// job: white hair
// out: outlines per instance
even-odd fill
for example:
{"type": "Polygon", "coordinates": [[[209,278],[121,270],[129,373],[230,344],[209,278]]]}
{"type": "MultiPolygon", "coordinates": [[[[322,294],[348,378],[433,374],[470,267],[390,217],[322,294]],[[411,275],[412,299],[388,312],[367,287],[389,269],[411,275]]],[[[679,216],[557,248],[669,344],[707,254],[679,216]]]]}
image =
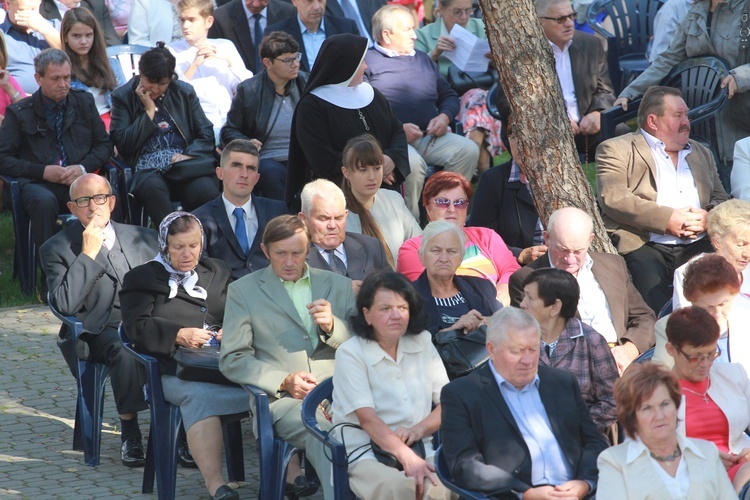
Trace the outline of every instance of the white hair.
{"type": "Polygon", "coordinates": [[[460,242],[460,251],[462,259],[465,253],[465,246],[467,238],[463,230],[451,222],[444,220],[437,220],[429,223],[423,230],[421,244],[418,253],[420,259],[423,258],[427,246],[432,239],[437,236],[444,233],[452,233],[456,234],[460,242]]]}
{"type": "Polygon", "coordinates": [[[488,323],[486,335],[487,341],[492,343],[496,346],[506,341],[510,333],[518,331],[524,331],[533,328],[535,329],[540,339],[541,337],[541,330],[539,322],[529,313],[519,308],[513,307],[504,307],[493,314],[488,323]]]}
{"type": "Polygon", "coordinates": [[[338,201],[346,207],[346,200],[343,191],[331,181],[324,179],[317,179],[306,184],[301,193],[301,211],[306,217],[310,217],[315,198],[321,198],[330,201],[338,201]]]}

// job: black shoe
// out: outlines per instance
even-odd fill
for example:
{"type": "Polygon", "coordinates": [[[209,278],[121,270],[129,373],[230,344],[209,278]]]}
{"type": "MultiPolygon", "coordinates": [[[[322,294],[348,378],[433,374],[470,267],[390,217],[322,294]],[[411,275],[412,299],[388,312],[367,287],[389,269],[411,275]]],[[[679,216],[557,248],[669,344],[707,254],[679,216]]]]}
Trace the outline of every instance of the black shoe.
{"type": "Polygon", "coordinates": [[[197,464],[193,458],[189,448],[186,440],[178,442],[177,453],[179,463],[185,468],[197,468],[197,464]]]}
{"type": "Polygon", "coordinates": [[[140,439],[129,439],[122,443],[121,450],[121,459],[124,466],[131,467],[140,467],[145,465],[145,454],[140,439]]]}
{"type": "Polygon", "coordinates": [[[293,483],[285,483],[285,494],[291,497],[306,497],[315,494],[318,490],[318,485],[314,482],[309,481],[305,475],[300,475],[295,478],[293,483]]]}
{"type": "Polygon", "coordinates": [[[216,491],[214,495],[210,495],[210,500],[239,500],[239,496],[238,492],[232,489],[227,485],[221,485],[216,491]]]}

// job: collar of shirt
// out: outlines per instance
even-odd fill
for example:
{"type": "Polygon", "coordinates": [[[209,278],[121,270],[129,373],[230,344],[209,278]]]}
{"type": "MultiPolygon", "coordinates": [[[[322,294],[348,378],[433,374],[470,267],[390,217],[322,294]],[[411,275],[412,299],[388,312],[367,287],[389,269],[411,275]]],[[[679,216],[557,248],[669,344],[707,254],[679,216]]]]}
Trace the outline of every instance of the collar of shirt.
{"type": "MultiPolygon", "coordinates": [[[[234,216],[234,211],[237,206],[227,200],[224,194],[222,192],[222,201],[224,205],[227,216],[233,229],[235,229],[236,222],[236,218],[234,216]]],[[[252,194],[247,202],[238,208],[242,208],[245,213],[245,220],[250,220],[254,215],[254,208],[252,204],[252,194]]]]}
{"type": "Polygon", "coordinates": [[[413,50],[408,54],[400,54],[395,51],[382,47],[381,45],[376,43],[374,47],[377,51],[389,57],[412,56],[414,56],[417,51],[413,50]]]}
{"type": "Polygon", "coordinates": [[[297,18],[301,33],[303,34],[316,35],[321,34],[325,35],[325,26],[324,24],[325,16],[322,17],[318,28],[315,32],[310,32],[301,19],[297,13],[297,18]]]}
{"type": "Polygon", "coordinates": [[[304,264],[304,269],[302,277],[296,281],[288,281],[281,278],[277,276],[282,284],[283,286],[292,285],[305,281],[311,286],[309,271],[309,267],[307,263],[304,264]]]}
{"type": "MultiPolygon", "coordinates": [[[[582,267],[579,270],[579,274],[581,270],[582,270],[590,273],[593,265],[593,260],[590,255],[591,254],[587,253],[582,267]]],[[[555,268],[557,268],[556,267],[548,255],[549,263],[550,263],[550,267],[555,268]]]]}
{"type": "Polygon", "coordinates": [[[44,108],[46,113],[52,113],[56,112],[59,107],[62,107],[64,111],[66,105],[67,97],[61,101],[57,102],[49,98],[40,92],[44,108]]]}
{"type": "MultiPolygon", "coordinates": [[[[642,441],[637,437],[628,441],[629,445],[627,450],[626,463],[630,464],[642,455],[650,456],[650,451],[642,441]]],[[[688,449],[695,455],[701,458],[705,459],[704,454],[694,444],[691,440],[685,438],[678,433],[676,433],[677,443],[683,455],[688,449]]]]}
{"type": "MultiPolygon", "coordinates": [[[[648,132],[641,128],[640,130],[646,141],[649,147],[652,151],[668,157],[665,143],[656,137],[648,133],[648,132]]],[[[679,160],[682,160],[682,158],[691,152],[692,148],[691,143],[687,143],[684,149],[679,152],[679,160]]]]}
{"type": "MultiPolygon", "coordinates": [[[[339,246],[334,249],[334,254],[338,257],[343,261],[346,266],[346,262],[347,263],[345,251],[343,241],[339,246]]],[[[314,243],[313,244],[325,261],[328,262],[328,257],[327,250],[318,245],[314,243]]]]}
{"type": "Polygon", "coordinates": [[[383,360],[388,360],[395,361],[395,363],[400,364],[403,358],[402,354],[410,354],[417,353],[422,351],[422,347],[411,339],[411,335],[405,333],[399,340],[397,348],[396,360],[393,360],[380,346],[375,340],[367,340],[360,337],[360,342],[365,359],[368,364],[372,366],[383,360]]]}
{"type": "Polygon", "coordinates": [[[573,40],[568,41],[562,49],[557,45],[548,39],[548,41],[553,50],[553,54],[557,55],[558,54],[564,54],[568,52],[569,48],[572,44],[573,40]]]}
{"type": "Polygon", "coordinates": [[[504,378],[503,376],[498,373],[494,366],[494,364],[491,359],[488,364],[499,388],[500,387],[504,387],[509,390],[517,392],[524,392],[533,388],[536,388],[538,391],[539,383],[539,378],[537,373],[533,380],[528,384],[521,389],[518,389],[504,378]]]}
{"type": "MultiPolygon", "coordinates": [[[[241,3],[246,14],[247,21],[254,20],[253,15],[254,15],[248,8],[245,2],[243,0],[241,3]]],[[[267,16],[267,7],[265,7],[260,13],[260,15],[264,18],[268,17],[267,16]]]]}

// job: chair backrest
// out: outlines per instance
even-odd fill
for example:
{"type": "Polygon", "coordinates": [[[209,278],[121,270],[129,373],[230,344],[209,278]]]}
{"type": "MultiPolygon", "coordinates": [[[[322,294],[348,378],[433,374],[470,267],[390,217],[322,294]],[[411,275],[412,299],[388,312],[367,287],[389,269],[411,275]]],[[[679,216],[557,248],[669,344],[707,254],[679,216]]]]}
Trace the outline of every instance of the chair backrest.
{"type": "Polygon", "coordinates": [[[126,82],[129,80],[138,73],[138,63],[142,54],[152,47],[137,45],[115,45],[106,48],[108,58],[114,63],[120,64],[126,82]]]}
{"type": "Polygon", "coordinates": [[[483,494],[467,490],[455,484],[451,475],[450,470],[446,462],[442,453],[442,445],[437,450],[434,456],[434,464],[437,476],[443,484],[450,490],[458,494],[461,499],[476,500],[489,500],[489,498],[483,494]]]}
{"type": "Polygon", "coordinates": [[[588,23],[594,31],[607,39],[609,51],[614,51],[619,58],[632,53],[645,54],[648,43],[653,35],[653,19],[666,0],[594,0],[589,7],[587,15],[588,23]],[[614,33],[609,32],[603,25],[601,19],[601,12],[606,12],[607,18],[611,22],[614,33]]]}
{"type": "Polygon", "coordinates": [[[655,352],[655,347],[652,347],[637,357],[634,361],[634,363],[641,363],[648,362],[652,360],[655,352]]]}

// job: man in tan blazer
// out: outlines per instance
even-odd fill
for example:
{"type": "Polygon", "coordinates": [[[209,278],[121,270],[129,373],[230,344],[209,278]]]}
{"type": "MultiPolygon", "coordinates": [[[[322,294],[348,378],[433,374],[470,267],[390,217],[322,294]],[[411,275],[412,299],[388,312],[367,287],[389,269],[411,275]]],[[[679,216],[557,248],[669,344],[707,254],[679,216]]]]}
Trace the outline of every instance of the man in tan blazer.
{"type": "Polygon", "coordinates": [[[687,115],[688,109],[678,89],[654,86],[644,94],[638,113],[639,131],[603,142],[597,150],[597,193],[605,225],[619,252],[625,259],[635,286],[652,309],[657,313],[670,298],[674,270],[698,254],[713,250],[705,232],[707,211],[728,198],[719,178],[712,152],[689,138],[690,125],[687,115]]]}
{"type": "Polygon", "coordinates": [[[519,307],[524,297],[524,284],[527,277],[536,269],[553,267],[567,271],[576,277],[581,290],[577,316],[585,323],[595,329],[606,338],[621,372],[641,353],[649,349],[654,343],[654,328],[655,316],[631,282],[625,263],[619,255],[588,251],[593,238],[593,221],[587,213],[577,208],[568,207],[556,211],[550,216],[544,236],[548,249],[547,253],[514,273],[511,277],[509,283],[512,306],[519,307]]]}
{"type": "MultiPolygon", "coordinates": [[[[301,401],[317,384],[333,374],[335,349],[350,336],[345,321],[355,312],[355,300],[350,279],[331,272],[311,268],[304,262],[310,245],[305,223],[295,216],[283,215],[270,220],[264,232],[261,248],[270,261],[270,266],[250,274],[229,285],[225,312],[220,367],[225,376],[236,383],[256,385],[269,394],[271,415],[275,433],[294,446],[304,450],[320,478],[326,499],[333,499],[330,463],[326,458],[323,445],[305,431],[300,414],[301,401]]],[[[324,428],[330,428],[330,424],[321,413],[318,420],[324,428]]]]}

